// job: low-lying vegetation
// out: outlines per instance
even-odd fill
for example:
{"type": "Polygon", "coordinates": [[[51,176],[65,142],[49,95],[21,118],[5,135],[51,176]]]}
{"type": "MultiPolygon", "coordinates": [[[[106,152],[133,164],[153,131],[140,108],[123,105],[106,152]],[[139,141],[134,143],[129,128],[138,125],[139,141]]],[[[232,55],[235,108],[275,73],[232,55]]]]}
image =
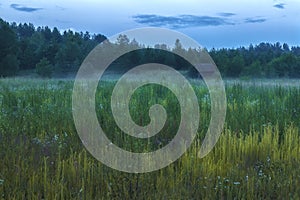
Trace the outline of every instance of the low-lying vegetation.
{"type": "MultiPolygon", "coordinates": [[[[220,199],[224,198],[231,199],[286,199],[290,198],[298,199],[300,195],[299,185],[300,181],[300,139],[299,135],[300,119],[300,87],[296,84],[281,86],[274,84],[230,81],[226,83],[227,103],[228,103],[225,127],[217,144],[207,156],[201,159],[197,156],[210,119],[210,102],[209,95],[205,87],[195,82],[193,86],[199,101],[201,122],[200,120],[199,136],[185,154],[175,162],[167,167],[150,173],[140,174],[130,174],[114,170],[97,161],[83,146],[76,132],[72,116],[72,81],[50,80],[1,79],[0,84],[0,188],[0,199],[220,199]]],[[[177,123],[178,106],[171,92],[160,87],[154,86],[146,86],[137,90],[131,101],[130,107],[133,120],[142,125],[147,125],[149,105],[160,103],[165,106],[171,122],[177,123]]],[[[103,82],[99,85],[96,95],[96,109],[99,120],[111,140],[125,149],[135,151],[150,151],[157,147],[155,140],[149,145],[143,145],[143,141],[135,140],[131,138],[124,139],[124,134],[117,130],[109,111],[109,95],[114,85],[114,82],[103,82]]],[[[176,131],[177,126],[170,123],[161,136],[161,141],[168,141],[176,131]]]]}

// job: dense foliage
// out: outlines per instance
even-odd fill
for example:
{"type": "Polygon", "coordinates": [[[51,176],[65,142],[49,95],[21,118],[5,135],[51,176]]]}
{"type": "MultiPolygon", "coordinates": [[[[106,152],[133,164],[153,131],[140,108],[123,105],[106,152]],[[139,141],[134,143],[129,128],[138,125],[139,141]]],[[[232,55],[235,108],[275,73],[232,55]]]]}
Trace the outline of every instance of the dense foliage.
{"type": "Polygon", "coordinates": [[[276,44],[265,43],[261,43],[255,46],[251,45],[248,48],[242,47],[235,49],[223,49],[217,50],[213,49],[209,52],[211,56],[224,76],[235,77],[243,76],[260,77],[288,77],[293,78],[300,77],[300,47],[289,47],[285,42],[282,46],[278,41],[276,44]]]}
{"type": "Polygon", "coordinates": [[[69,30],[62,33],[56,28],[51,29],[47,26],[43,27],[34,27],[34,25],[29,23],[19,24],[13,23],[9,24],[0,19],[0,76],[10,76],[15,75],[20,70],[34,70],[39,62],[46,58],[50,65],[55,66],[55,72],[67,72],[76,70],[89,52],[99,43],[106,39],[106,37],[102,35],[92,35],[88,32],[84,33],[80,32],[80,33],[69,30]]]}
{"type": "MultiPolygon", "coordinates": [[[[76,72],[83,60],[94,47],[107,38],[100,34],[91,35],[90,32],[80,33],[69,30],[62,33],[56,28],[51,29],[47,26],[43,27],[35,27],[31,24],[26,23],[17,25],[16,23],[9,24],[0,19],[0,76],[12,76],[17,74],[21,70],[28,70],[35,69],[38,63],[43,59],[47,59],[54,68],[54,74],[60,73],[63,74],[67,72],[76,72]]],[[[280,78],[285,77],[296,78],[300,77],[300,47],[289,47],[286,43],[282,44],[278,42],[274,44],[266,43],[261,43],[255,46],[243,47],[232,49],[211,49],[209,53],[215,62],[224,77],[278,77],[280,78]]],[[[164,44],[159,44],[155,45],[155,49],[147,47],[143,50],[132,52],[115,62],[113,69],[117,71],[123,71],[135,65],[151,62],[156,62],[169,65],[179,70],[188,70],[190,76],[198,76],[197,72],[184,60],[178,56],[165,52],[168,50],[176,53],[180,52],[188,55],[192,55],[199,50],[191,49],[184,49],[181,45],[179,40],[176,39],[174,48],[171,48],[164,44]]],[[[131,40],[125,35],[120,35],[116,43],[110,45],[116,48],[131,48],[139,46],[144,48],[143,44],[139,44],[135,39],[131,40]]],[[[50,78],[51,74],[46,76],[50,78]]]]}

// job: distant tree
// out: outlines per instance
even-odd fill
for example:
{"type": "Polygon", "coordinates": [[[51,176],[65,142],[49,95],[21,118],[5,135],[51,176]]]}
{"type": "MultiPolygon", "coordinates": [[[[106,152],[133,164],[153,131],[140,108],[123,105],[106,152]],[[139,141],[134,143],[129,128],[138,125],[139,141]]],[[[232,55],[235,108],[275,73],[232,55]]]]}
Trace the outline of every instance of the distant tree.
{"type": "Polygon", "coordinates": [[[300,56],[300,47],[292,47],[291,50],[291,52],[293,55],[300,56]]]}
{"type": "Polygon", "coordinates": [[[43,35],[43,37],[44,37],[46,41],[50,41],[52,37],[52,33],[50,28],[48,26],[44,26],[46,27],[42,28],[42,31],[41,31],[43,35]]]}
{"type": "Polygon", "coordinates": [[[91,37],[88,31],[87,30],[83,36],[84,41],[86,41],[90,40],[91,37]]]}
{"type": "Polygon", "coordinates": [[[185,65],[185,63],[182,57],[181,58],[181,54],[183,57],[186,53],[186,50],[183,48],[181,43],[179,39],[176,39],[175,44],[175,48],[173,50],[174,53],[176,54],[175,59],[176,64],[174,66],[177,70],[184,69],[182,70],[186,69],[184,70],[188,69],[184,67],[188,67],[183,65],[185,65]]]}
{"type": "Polygon", "coordinates": [[[130,48],[135,49],[140,47],[139,43],[134,39],[131,41],[130,40],[129,46],[130,44],[130,48]]]}
{"type": "Polygon", "coordinates": [[[294,65],[293,64],[293,69],[291,77],[293,77],[300,78],[300,57],[296,57],[296,61],[294,65]]]}
{"type": "Polygon", "coordinates": [[[47,78],[51,78],[52,76],[52,75],[54,68],[52,64],[46,59],[48,58],[42,58],[38,64],[36,66],[36,73],[42,77],[47,78]]]}
{"type": "Polygon", "coordinates": [[[57,66],[64,72],[75,70],[76,70],[80,63],[80,56],[81,58],[80,52],[80,48],[78,44],[76,42],[68,40],[60,48],[57,53],[55,57],[57,66]]]}
{"type": "Polygon", "coordinates": [[[129,41],[130,43],[129,37],[128,39],[127,35],[120,34],[117,39],[117,45],[121,46],[119,47],[121,48],[125,48],[129,46],[129,41]]]}
{"type": "Polygon", "coordinates": [[[18,46],[16,45],[18,45],[15,32],[10,28],[9,24],[0,19],[0,76],[11,76],[16,74],[19,66],[19,62],[17,58],[18,46]]]}
{"type": "Polygon", "coordinates": [[[215,63],[222,75],[227,75],[227,71],[229,67],[230,63],[230,59],[228,55],[228,50],[223,48],[217,51],[213,49],[210,53],[211,56],[215,63]]]}
{"type": "Polygon", "coordinates": [[[241,74],[244,76],[254,77],[258,78],[263,76],[263,71],[261,65],[261,63],[257,60],[255,61],[248,66],[244,68],[241,74]]]}
{"type": "Polygon", "coordinates": [[[35,32],[35,28],[33,24],[29,23],[28,25],[27,23],[21,24],[21,23],[16,27],[17,26],[13,26],[15,27],[14,29],[17,34],[17,35],[19,39],[22,38],[27,38],[31,37],[34,33],[35,32]]]}
{"type": "Polygon", "coordinates": [[[27,39],[23,38],[19,43],[19,47],[20,51],[18,56],[20,61],[20,69],[33,69],[38,61],[38,59],[36,55],[36,46],[33,44],[32,43],[30,39],[28,37],[27,39]]]}
{"type": "Polygon", "coordinates": [[[179,39],[176,39],[175,43],[175,47],[173,51],[176,52],[184,51],[183,50],[182,45],[179,39]]]}
{"type": "Polygon", "coordinates": [[[92,39],[93,40],[97,43],[95,44],[98,44],[102,42],[107,39],[104,35],[98,34],[97,34],[93,36],[92,39]]]}
{"type": "Polygon", "coordinates": [[[54,27],[52,33],[52,41],[55,43],[60,43],[62,41],[62,37],[60,33],[56,27],[54,27]]]}
{"type": "Polygon", "coordinates": [[[163,61],[165,65],[167,65],[174,68],[175,69],[179,69],[180,67],[177,63],[176,54],[170,53],[166,54],[164,56],[164,61],[163,61]]]}
{"type": "Polygon", "coordinates": [[[0,67],[0,76],[5,76],[3,77],[9,76],[13,76],[17,74],[19,67],[19,60],[18,60],[16,55],[8,54],[2,60],[1,58],[0,67]]]}
{"type": "Polygon", "coordinates": [[[238,77],[241,73],[243,69],[243,68],[245,65],[243,57],[240,55],[236,55],[236,57],[235,55],[228,66],[227,70],[226,72],[228,76],[233,77],[238,77]]]}
{"type": "Polygon", "coordinates": [[[168,50],[168,46],[165,44],[155,44],[154,48],[158,49],[167,50],[168,50]]]}
{"type": "Polygon", "coordinates": [[[287,43],[285,43],[284,42],[283,47],[284,52],[289,52],[290,50],[290,49],[287,43]]]}
{"type": "Polygon", "coordinates": [[[281,77],[300,77],[300,66],[299,57],[297,57],[291,53],[284,53],[279,57],[272,60],[268,65],[275,70],[276,76],[281,77]]]}

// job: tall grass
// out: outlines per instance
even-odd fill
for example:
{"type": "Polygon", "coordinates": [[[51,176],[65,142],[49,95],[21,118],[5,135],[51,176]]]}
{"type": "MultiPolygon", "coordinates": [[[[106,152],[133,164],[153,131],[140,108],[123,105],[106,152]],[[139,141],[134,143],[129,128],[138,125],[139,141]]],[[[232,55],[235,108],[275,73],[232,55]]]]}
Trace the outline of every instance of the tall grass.
{"type": "MultiPolygon", "coordinates": [[[[199,100],[201,122],[200,120],[199,136],[185,154],[175,162],[167,167],[160,170],[144,174],[129,174],[111,169],[102,164],[90,155],[85,149],[77,135],[72,118],[71,96],[72,92],[73,81],[44,80],[2,79],[0,83],[0,199],[221,199],[225,198],[264,199],[286,199],[291,198],[296,199],[300,198],[300,168],[300,143],[299,133],[300,121],[300,87],[292,86],[245,84],[238,82],[226,84],[226,88],[228,104],[225,128],[216,146],[205,158],[199,159],[197,155],[210,118],[210,104],[209,95],[206,88],[197,84],[193,85],[199,100]]],[[[130,106],[132,117],[139,124],[144,125],[149,122],[148,109],[154,103],[160,103],[166,107],[169,119],[163,133],[153,140],[139,140],[129,137],[117,128],[109,110],[109,96],[114,85],[111,81],[99,85],[96,95],[96,108],[98,117],[108,136],[113,142],[123,148],[137,152],[151,151],[167,144],[176,131],[178,119],[178,103],[172,94],[166,88],[146,86],[140,89],[132,98],[130,106]],[[161,143],[157,144],[158,138],[161,143]]]]}

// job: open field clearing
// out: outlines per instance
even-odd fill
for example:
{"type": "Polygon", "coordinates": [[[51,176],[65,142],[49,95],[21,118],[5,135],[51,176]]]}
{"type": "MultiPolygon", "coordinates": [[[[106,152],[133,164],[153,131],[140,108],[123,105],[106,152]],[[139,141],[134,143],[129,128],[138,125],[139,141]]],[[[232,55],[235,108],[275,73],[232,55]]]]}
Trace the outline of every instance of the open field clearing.
{"type": "MultiPolygon", "coordinates": [[[[72,97],[73,81],[69,80],[0,79],[0,199],[224,199],[300,199],[300,137],[299,133],[300,123],[300,80],[225,80],[227,100],[227,111],[225,127],[217,144],[209,154],[201,160],[197,155],[210,120],[210,99],[207,88],[197,81],[191,81],[198,100],[200,111],[200,124],[197,137],[186,153],[174,163],[160,170],[143,174],[130,174],[111,169],[95,159],[84,147],[76,131],[72,115],[72,97]]],[[[149,85],[139,88],[132,97],[130,103],[130,114],[136,123],[144,126],[149,123],[148,113],[150,106],[157,103],[163,105],[167,111],[168,119],[161,133],[149,139],[136,139],[123,133],[117,126],[111,113],[110,104],[110,96],[114,85],[114,81],[102,81],[99,85],[95,96],[97,117],[107,136],[113,143],[128,151],[139,152],[148,152],[163,147],[175,136],[180,118],[180,108],[175,97],[168,89],[155,85],[149,85]]]]}

